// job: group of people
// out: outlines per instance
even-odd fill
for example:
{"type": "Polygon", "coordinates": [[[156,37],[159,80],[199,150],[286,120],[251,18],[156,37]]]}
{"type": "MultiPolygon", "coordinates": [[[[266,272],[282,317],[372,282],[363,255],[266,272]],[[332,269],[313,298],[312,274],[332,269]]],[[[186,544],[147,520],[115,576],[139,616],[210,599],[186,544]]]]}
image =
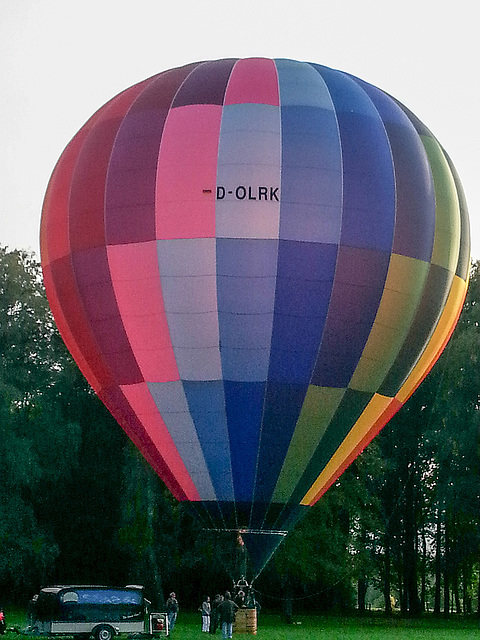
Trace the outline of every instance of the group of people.
{"type": "MultiPolygon", "coordinates": [[[[225,640],[232,638],[235,615],[239,608],[248,607],[259,609],[259,605],[254,596],[253,590],[249,590],[247,596],[242,588],[237,588],[235,597],[233,599],[230,591],[226,591],[224,596],[217,594],[212,601],[209,596],[206,595],[198,609],[201,614],[201,630],[205,633],[215,634],[219,627],[222,631],[222,638],[225,640]]],[[[178,601],[174,592],[171,592],[166,602],[169,634],[173,631],[176,621],[179,609],[178,601]]]]}
{"type": "Polygon", "coordinates": [[[233,600],[229,591],[226,591],[225,596],[217,594],[211,603],[210,597],[206,596],[199,608],[202,619],[202,632],[214,634],[219,626],[222,630],[222,637],[225,639],[232,638],[233,630],[233,624],[235,620],[235,615],[239,605],[233,600]]]}

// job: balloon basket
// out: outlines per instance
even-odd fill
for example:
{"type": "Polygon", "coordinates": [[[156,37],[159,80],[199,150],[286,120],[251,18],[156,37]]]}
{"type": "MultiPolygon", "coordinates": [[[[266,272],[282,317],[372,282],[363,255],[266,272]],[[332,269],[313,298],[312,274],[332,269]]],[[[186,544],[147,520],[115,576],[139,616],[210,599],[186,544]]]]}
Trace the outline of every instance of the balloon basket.
{"type": "Polygon", "coordinates": [[[237,633],[245,633],[255,635],[257,634],[257,610],[254,608],[242,608],[236,611],[234,626],[234,631],[237,633]]]}

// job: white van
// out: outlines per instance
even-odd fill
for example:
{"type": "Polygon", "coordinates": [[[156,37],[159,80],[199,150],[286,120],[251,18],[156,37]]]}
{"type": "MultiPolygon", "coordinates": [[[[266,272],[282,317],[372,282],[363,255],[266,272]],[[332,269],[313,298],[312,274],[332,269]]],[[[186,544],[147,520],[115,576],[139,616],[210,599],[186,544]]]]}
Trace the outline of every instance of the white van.
{"type": "Polygon", "coordinates": [[[153,613],[149,612],[150,602],[144,597],[143,586],[130,586],[119,588],[100,586],[55,586],[43,588],[30,604],[28,634],[49,636],[54,635],[77,635],[86,640],[93,635],[96,640],[112,640],[115,635],[126,634],[139,636],[168,635],[168,623],[166,613],[153,613]]]}

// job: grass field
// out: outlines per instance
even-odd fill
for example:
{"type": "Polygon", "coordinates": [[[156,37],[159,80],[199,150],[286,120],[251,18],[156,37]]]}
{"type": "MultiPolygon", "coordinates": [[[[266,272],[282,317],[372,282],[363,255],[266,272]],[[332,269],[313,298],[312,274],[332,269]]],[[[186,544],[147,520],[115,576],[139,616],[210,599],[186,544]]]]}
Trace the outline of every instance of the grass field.
{"type": "MultiPolygon", "coordinates": [[[[409,620],[397,618],[389,620],[382,617],[367,617],[363,618],[345,617],[300,616],[297,621],[301,624],[287,625],[283,623],[278,615],[260,614],[257,635],[233,634],[239,640],[315,640],[421,640],[425,639],[440,640],[480,640],[480,632],[478,621],[471,619],[446,621],[429,618],[418,620],[409,620]]],[[[200,621],[196,616],[184,616],[184,620],[179,618],[178,625],[172,634],[173,640],[190,640],[201,638],[200,621]]],[[[217,638],[221,639],[221,633],[217,632],[217,638]]]]}
{"type": "MultiPolygon", "coordinates": [[[[261,613],[259,620],[257,636],[237,633],[233,636],[239,640],[375,640],[480,640],[480,630],[478,621],[472,618],[457,618],[446,620],[426,616],[420,619],[403,619],[399,617],[388,619],[380,616],[352,617],[310,616],[299,616],[298,624],[288,625],[284,624],[278,615],[261,613]]],[[[201,632],[199,614],[181,612],[177,624],[171,636],[172,640],[200,640],[212,637],[201,632]]],[[[24,627],[24,614],[20,611],[10,611],[6,610],[8,626],[24,627]]],[[[18,640],[22,637],[8,630],[3,639],[8,640],[18,640]]],[[[216,638],[221,640],[221,632],[217,631],[216,638]]]]}

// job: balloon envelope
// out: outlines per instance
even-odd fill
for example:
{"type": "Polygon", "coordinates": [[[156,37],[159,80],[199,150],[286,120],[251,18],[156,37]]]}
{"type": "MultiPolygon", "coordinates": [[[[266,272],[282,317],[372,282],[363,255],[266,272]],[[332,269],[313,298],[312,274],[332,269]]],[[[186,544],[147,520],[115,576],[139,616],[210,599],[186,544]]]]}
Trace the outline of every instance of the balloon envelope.
{"type": "Polygon", "coordinates": [[[71,140],[54,170],[45,198],[41,230],[42,265],[48,298],[62,336],[88,381],[175,496],[196,505],[210,527],[241,530],[259,569],[302,512],[315,502],[409,397],[442,352],[458,317],[468,285],[469,231],[463,192],[451,161],[430,131],[400,103],[380,90],[352,76],[319,65],[282,59],[231,59],[196,63],[163,72],[124,91],[100,109],[71,140]]]}

